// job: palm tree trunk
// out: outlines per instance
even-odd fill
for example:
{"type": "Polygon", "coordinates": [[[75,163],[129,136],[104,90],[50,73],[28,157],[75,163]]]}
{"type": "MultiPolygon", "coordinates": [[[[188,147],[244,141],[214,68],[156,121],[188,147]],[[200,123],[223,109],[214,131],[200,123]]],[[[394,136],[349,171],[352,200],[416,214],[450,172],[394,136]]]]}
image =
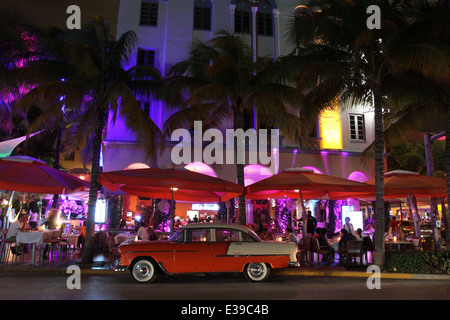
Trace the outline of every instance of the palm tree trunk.
{"type": "Polygon", "coordinates": [[[98,111],[97,120],[94,135],[92,159],[91,179],[88,206],[85,246],[83,249],[83,254],[81,262],[83,264],[93,264],[95,229],[95,215],[97,196],[97,191],[99,186],[98,179],[100,168],[99,164],[100,160],[100,156],[102,139],[102,134],[104,123],[105,108],[99,106],[98,111]]]}
{"type": "Polygon", "coordinates": [[[375,121],[375,197],[376,202],[375,209],[375,223],[374,246],[375,250],[374,255],[374,264],[380,267],[384,266],[385,259],[384,236],[384,150],[383,127],[382,100],[381,92],[379,87],[375,86],[373,90],[375,121]]]}
{"type": "MultiPolygon", "coordinates": [[[[246,225],[246,219],[245,196],[245,190],[244,195],[238,196],[238,222],[242,225],[246,225]]],[[[236,108],[234,115],[234,129],[243,129],[244,123],[244,113],[236,108]]],[[[236,161],[237,184],[244,186],[244,164],[240,164],[236,161]]],[[[240,152],[244,152],[238,148],[238,141],[234,141],[234,149],[236,152],[236,159],[240,159],[240,152]]]]}
{"type": "MultiPolygon", "coordinates": [[[[447,217],[447,221],[450,222],[450,103],[448,106],[447,104],[446,121],[446,125],[445,129],[446,133],[446,144],[445,151],[446,159],[445,166],[446,170],[447,190],[447,212],[446,210],[447,217]]],[[[450,239],[450,227],[448,226],[447,225],[446,232],[446,251],[450,252],[450,247],[449,243],[450,239]]]]}

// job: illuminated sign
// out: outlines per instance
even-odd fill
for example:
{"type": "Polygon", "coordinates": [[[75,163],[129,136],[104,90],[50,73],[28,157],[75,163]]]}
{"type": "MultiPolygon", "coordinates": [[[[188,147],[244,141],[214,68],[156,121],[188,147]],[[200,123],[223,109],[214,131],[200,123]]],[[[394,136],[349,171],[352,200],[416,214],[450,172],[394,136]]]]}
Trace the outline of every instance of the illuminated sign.
{"type": "Polygon", "coordinates": [[[198,210],[196,211],[203,210],[207,210],[218,211],[219,209],[219,205],[217,204],[192,204],[192,210],[198,210]]]}

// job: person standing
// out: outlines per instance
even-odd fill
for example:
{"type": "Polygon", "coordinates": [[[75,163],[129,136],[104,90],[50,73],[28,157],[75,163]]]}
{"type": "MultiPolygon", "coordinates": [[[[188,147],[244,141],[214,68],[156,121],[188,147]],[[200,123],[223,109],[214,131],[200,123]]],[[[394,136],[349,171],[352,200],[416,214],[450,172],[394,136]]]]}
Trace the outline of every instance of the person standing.
{"type": "Polygon", "coordinates": [[[37,212],[32,212],[30,216],[29,224],[30,228],[35,229],[37,228],[38,214],[37,212]]]}
{"type": "Polygon", "coordinates": [[[350,234],[354,236],[355,236],[355,231],[353,227],[352,223],[350,223],[350,219],[351,218],[347,217],[345,218],[345,222],[342,228],[344,229],[350,234]]]}

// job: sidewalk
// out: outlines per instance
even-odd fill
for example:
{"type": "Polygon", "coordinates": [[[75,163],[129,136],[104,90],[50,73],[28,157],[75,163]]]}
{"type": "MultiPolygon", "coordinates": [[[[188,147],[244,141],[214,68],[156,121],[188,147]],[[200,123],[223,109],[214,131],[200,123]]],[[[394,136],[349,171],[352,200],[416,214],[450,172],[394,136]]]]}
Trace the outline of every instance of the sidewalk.
{"type": "MultiPolygon", "coordinates": [[[[39,250],[36,254],[36,264],[31,264],[31,253],[26,253],[23,258],[19,256],[16,261],[12,261],[12,256],[11,254],[8,263],[0,263],[0,275],[11,275],[23,273],[30,274],[40,274],[44,273],[57,274],[66,274],[68,266],[75,265],[80,267],[83,274],[116,274],[112,266],[109,262],[109,255],[99,252],[94,255],[94,261],[92,265],[86,266],[80,265],[81,259],[81,254],[70,253],[68,257],[64,252],[61,257],[58,251],[52,256],[54,257],[39,263],[39,250]]],[[[322,263],[315,260],[307,265],[303,265],[299,267],[291,267],[280,270],[275,270],[271,273],[275,275],[294,276],[311,276],[334,277],[353,277],[368,278],[374,274],[371,272],[367,272],[368,265],[361,265],[357,264],[346,266],[342,265],[337,261],[333,263],[322,263]]],[[[450,281],[450,275],[429,274],[383,273],[379,276],[384,279],[411,279],[430,280],[445,280],[450,281]]]]}

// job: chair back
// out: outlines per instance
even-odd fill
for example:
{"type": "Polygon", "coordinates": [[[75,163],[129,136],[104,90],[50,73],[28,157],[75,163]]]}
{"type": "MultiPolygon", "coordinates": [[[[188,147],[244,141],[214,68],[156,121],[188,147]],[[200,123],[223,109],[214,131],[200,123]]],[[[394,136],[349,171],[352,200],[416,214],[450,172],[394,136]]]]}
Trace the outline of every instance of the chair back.
{"type": "Polygon", "coordinates": [[[347,251],[350,253],[360,253],[362,250],[363,241],[361,240],[349,240],[347,244],[347,251]]]}
{"type": "Polygon", "coordinates": [[[311,237],[307,237],[301,239],[298,245],[299,250],[305,250],[309,251],[310,249],[311,241],[311,237]]]}
{"type": "Polygon", "coordinates": [[[60,240],[60,239],[62,235],[62,230],[58,229],[60,230],[53,231],[52,236],[52,240],[60,240]]]}
{"type": "Polygon", "coordinates": [[[317,238],[311,238],[310,241],[310,245],[311,251],[316,252],[317,252],[321,249],[320,248],[319,242],[317,238]]]}

